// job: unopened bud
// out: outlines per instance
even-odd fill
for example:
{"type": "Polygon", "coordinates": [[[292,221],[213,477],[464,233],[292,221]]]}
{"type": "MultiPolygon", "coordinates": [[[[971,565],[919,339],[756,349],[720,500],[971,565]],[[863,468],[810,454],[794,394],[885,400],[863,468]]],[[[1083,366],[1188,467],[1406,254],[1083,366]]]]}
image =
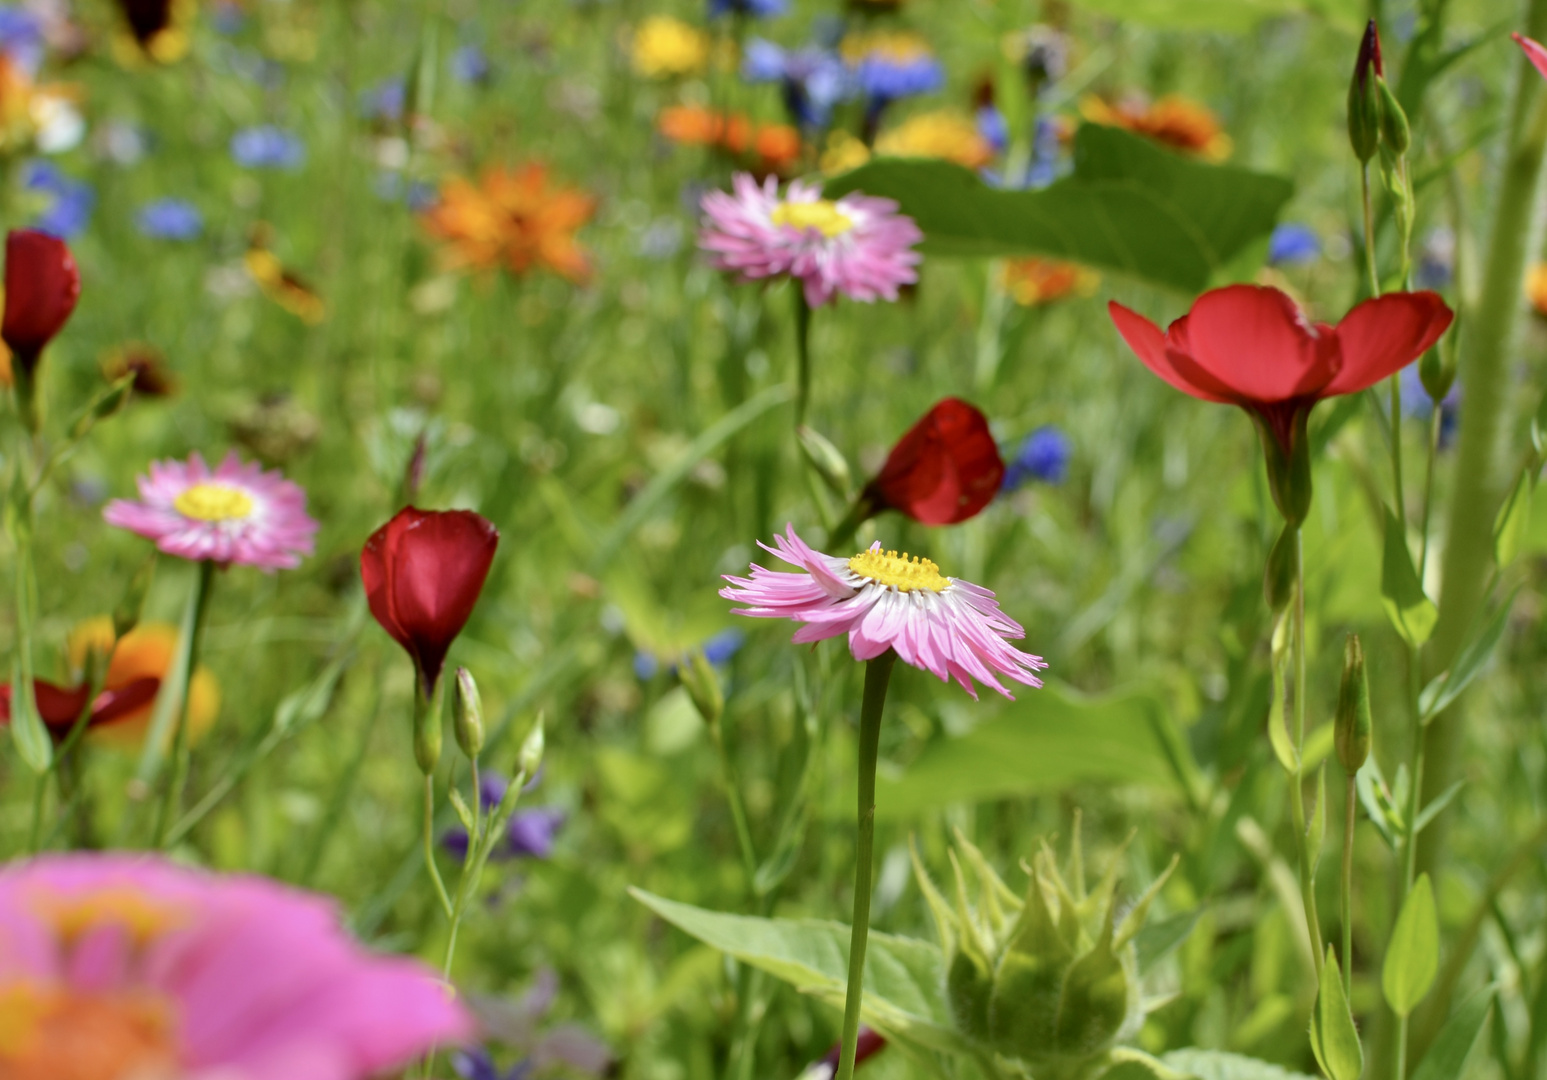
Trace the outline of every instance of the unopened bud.
{"type": "Polygon", "coordinates": [[[1449,393],[1454,383],[1457,373],[1457,367],[1454,349],[1448,349],[1438,344],[1426,352],[1419,362],[1419,375],[1421,383],[1429,397],[1438,405],[1449,393]]]}
{"type": "Polygon", "coordinates": [[[544,720],[540,714],[518,753],[517,767],[519,772],[529,779],[535,776],[541,765],[545,747],[544,720]]]}
{"type": "Polygon", "coordinates": [[[156,560],[153,554],[144,561],[131,579],[112,615],[113,628],[115,639],[120,639],[136,627],[141,618],[144,604],[153,580],[156,560]]]}
{"type": "Polygon", "coordinates": [[[1264,578],[1264,593],[1271,612],[1278,613],[1287,608],[1292,599],[1295,586],[1298,552],[1298,539],[1295,527],[1287,522],[1268,557],[1264,578]]]}
{"type": "Polygon", "coordinates": [[[852,483],[851,473],[847,462],[842,453],[827,438],[808,426],[802,425],[796,430],[802,452],[808,462],[836,497],[848,498],[852,483]]]}
{"type": "Polygon", "coordinates": [[[72,438],[83,438],[97,422],[109,418],[122,409],[129,399],[136,378],[135,373],[131,372],[123,375],[92,399],[73,423],[71,429],[72,438]]]}
{"type": "Polygon", "coordinates": [[[414,747],[415,757],[422,773],[427,776],[433,774],[440,758],[442,743],[442,723],[438,686],[425,693],[422,684],[417,696],[414,717],[414,747]]]}
{"type": "Polygon", "coordinates": [[[453,725],[454,734],[460,748],[469,759],[474,759],[481,753],[485,739],[481,698],[475,681],[467,667],[457,667],[452,687],[453,725]]]}
{"type": "Polygon", "coordinates": [[[679,678],[705,723],[712,726],[718,722],[723,712],[724,696],[718,677],[711,664],[701,650],[695,650],[684,658],[679,670],[679,678]]]}
{"type": "Polygon", "coordinates": [[[1380,110],[1379,123],[1381,135],[1387,146],[1398,156],[1405,155],[1411,143],[1411,134],[1409,122],[1397,98],[1384,79],[1377,77],[1375,82],[1380,98],[1380,110]]]}
{"type": "Polygon", "coordinates": [[[1351,775],[1357,772],[1367,759],[1371,747],[1372,723],[1367,676],[1360,641],[1357,635],[1350,633],[1345,646],[1345,661],[1335,721],[1334,738],[1337,756],[1345,771],[1351,775]]]}
{"type": "Polygon", "coordinates": [[[1370,20],[1363,37],[1350,86],[1347,103],[1350,142],[1355,154],[1361,162],[1368,162],[1378,150],[1381,133],[1381,94],[1376,84],[1384,79],[1378,32],[1374,20],[1370,20]]]}
{"type": "Polygon", "coordinates": [[[416,439],[410,456],[406,466],[403,481],[404,497],[407,504],[415,504],[424,480],[427,457],[427,440],[425,432],[421,432],[416,439]]]}

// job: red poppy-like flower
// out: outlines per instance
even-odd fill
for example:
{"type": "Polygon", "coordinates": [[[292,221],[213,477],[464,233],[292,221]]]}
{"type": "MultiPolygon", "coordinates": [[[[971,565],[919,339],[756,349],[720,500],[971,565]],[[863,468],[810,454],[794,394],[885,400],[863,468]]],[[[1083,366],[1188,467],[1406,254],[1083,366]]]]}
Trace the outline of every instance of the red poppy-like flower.
{"type": "Polygon", "coordinates": [[[18,365],[29,375],[34,370],[43,349],[60,330],[73,312],[80,292],[79,272],[68,247],[62,240],[37,230],[14,230],[8,233],[6,247],[4,313],[0,336],[11,350],[18,365]]]}
{"type": "MultiPolygon", "coordinates": [[[[37,710],[51,736],[57,741],[63,740],[80,716],[85,706],[89,689],[85,684],[68,689],[41,679],[34,681],[37,710]]],[[[148,706],[157,696],[161,680],[154,677],[141,677],[112,689],[103,690],[93,703],[88,726],[93,728],[120,720],[148,706]]],[[[0,723],[9,724],[12,714],[12,686],[0,683],[0,723]]]]}
{"type": "Polygon", "coordinates": [[[865,494],[876,509],[895,509],[926,525],[956,524],[977,515],[993,498],[1001,484],[1005,468],[985,417],[977,408],[955,397],[941,400],[895,444],[879,474],[868,484],[865,494]]]}
{"type": "Polygon", "coordinates": [[[498,532],[490,522],[472,511],[425,511],[407,506],[369,538],[361,553],[361,572],[370,609],[377,621],[412,656],[419,673],[422,692],[428,697],[436,686],[450,645],[465,626],[487,577],[498,542],[498,532]]]}

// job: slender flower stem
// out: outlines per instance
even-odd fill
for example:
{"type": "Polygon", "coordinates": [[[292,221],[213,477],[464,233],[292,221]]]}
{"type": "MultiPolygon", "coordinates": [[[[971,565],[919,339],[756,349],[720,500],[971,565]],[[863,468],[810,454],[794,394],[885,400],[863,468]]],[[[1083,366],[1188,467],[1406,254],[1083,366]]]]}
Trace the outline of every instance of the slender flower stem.
{"type": "Polygon", "coordinates": [[[1418,577],[1421,584],[1425,578],[1430,548],[1431,521],[1435,465],[1442,424],[1442,404],[1434,401],[1432,410],[1428,444],[1426,449],[1425,480],[1421,514],[1421,544],[1418,577]]]}
{"type": "Polygon", "coordinates": [[[1376,243],[1373,209],[1368,163],[1362,163],[1361,168],[1361,197],[1364,232],[1365,260],[1368,286],[1372,298],[1381,294],[1375,247],[1376,243]]]}
{"type": "Polygon", "coordinates": [[[434,846],[434,780],[433,773],[425,773],[424,778],[424,804],[423,853],[427,869],[436,891],[441,907],[448,918],[454,918],[454,909],[436,864],[434,846]]]}
{"type": "Polygon", "coordinates": [[[48,784],[48,772],[34,775],[34,783],[27,851],[30,856],[39,853],[46,794],[48,784]]]}
{"type": "MultiPolygon", "coordinates": [[[[1315,867],[1311,861],[1303,791],[1304,773],[1301,765],[1294,770],[1290,785],[1291,813],[1298,859],[1299,878],[1307,928],[1316,973],[1319,977],[1325,954],[1318,916],[1315,892],[1315,867]]],[[[1302,760],[1306,726],[1307,663],[1305,625],[1305,582],[1303,536],[1300,528],[1296,526],[1295,539],[1296,586],[1292,630],[1295,659],[1294,716],[1294,741],[1297,762],[1302,760]]]]}
{"type": "Polygon", "coordinates": [[[795,404],[795,427],[804,425],[809,402],[811,377],[810,366],[810,331],[812,312],[800,283],[796,281],[791,283],[795,298],[797,361],[797,394],[795,404]]]}
{"type": "Polygon", "coordinates": [[[707,726],[717,754],[722,783],[733,821],[749,893],[754,893],[757,864],[757,859],[744,804],[724,739],[720,720],[717,718],[707,726]]]}
{"type": "Polygon", "coordinates": [[[860,1017],[872,887],[875,807],[875,784],[881,723],[889,677],[896,658],[895,652],[889,650],[867,663],[861,712],[858,771],[858,836],[856,848],[853,911],[848,976],[839,1068],[835,1080],[852,1080],[855,1066],[856,1046],[860,1017]]]}
{"type": "Polygon", "coordinates": [[[199,660],[201,642],[216,565],[213,561],[205,560],[200,563],[192,594],[189,600],[189,615],[185,622],[186,640],[179,641],[181,681],[177,688],[178,700],[171,755],[171,766],[156,816],[155,847],[167,848],[172,826],[177,817],[189,768],[188,719],[191,682],[199,660]]]}
{"type": "Polygon", "coordinates": [[[1356,819],[1356,774],[1350,773],[1346,776],[1345,797],[1345,824],[1343,842],[1341,877],[1341,917],[1342,943],[1341,958],[1343,971],[1345,998],[1352,995],[1352,903],[1353,853],[1356,819]]]}

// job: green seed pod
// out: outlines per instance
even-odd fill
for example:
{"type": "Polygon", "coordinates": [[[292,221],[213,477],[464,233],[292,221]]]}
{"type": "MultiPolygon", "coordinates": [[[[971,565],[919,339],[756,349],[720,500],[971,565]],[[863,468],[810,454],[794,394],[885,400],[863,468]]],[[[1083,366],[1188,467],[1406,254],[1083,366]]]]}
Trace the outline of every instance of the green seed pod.
{"type": "Polygon", "coordinates": [[[840,499],[848,499],[852,485],[852,476],[847,461],[835,445],[823,435],[806,425],[796,428],[799,445],[805,458],[833,494],[840,499]]]}
{"type": "Polygon", "coordinates": [[[415,758],[423,774],[428,776],[434,773],[440,757],[442,744],[442,723],[439,705],[422,700],[415,710],[413,730],[415,758]]]}
{"type": "Polygon", "coordinates": [[[1380,98],[1380,112],[1379,123],[1381,137],[1389,148],[1398,156],[1405,155],[1411,143],[1411,135],[1410,126],[1405,113],[1392,90],[1383,78],[1375,78],[1374,83],[1380,98]]]}
{"type": "Polygon", "coordinates": [[[1144,924],[1150,904],[1174,868],[1175,860],[1121,921],[1115,918],[1115,895],[1122,851],[1118,850],[1101,881],[1087,893],[1077,823],[1067,874],[1059,871],[1052,851],[1045,845],[1029,868],[1031,879],[1024,900],[1011,891],[986,862],[981,853],[958,833],[952,860],[955,877],[955,903],[948,904],[923,869],[914,851],[914,871],[939,926],[947,958],[947,997],[956,1026],[964,1036],[994,1052],[1025,1063],[1033,1075],[1069,1073],[1136,1033],[1144,1020],[1135,937],[1144,924]],[[977,903],[970,905],[963,861],[977,880],[977,903]]]}
{"type": "Polygon", "coordinates": [[[1437,404],[1443,401],[1453,386],[1457,373],[1457,364],[1454,347],[1448,348],[1441,344],[1437,344],[1426,352],[1419,362],[1419,372],[1420,380],[1428,396],[1437,404]]]}
{"type": "Polygon", "coordinates": [[[467,757],[474,759],[481,753],[485,738],[481,698],[475,681],[467,667],[457,667],[452,687],[453,703],[453,729],[457,743],[467,757]]]}
{"type": "Polygon", "coordinates": [[[1349,633],[1345,646],[1345,661],[1335,720],[1334,737],[1337,756],[1345,771],[1352,776],[1368,759],[1372,737],[1372,720],[1368,684],[1361,644],[1357,634],[1349,633]]]}

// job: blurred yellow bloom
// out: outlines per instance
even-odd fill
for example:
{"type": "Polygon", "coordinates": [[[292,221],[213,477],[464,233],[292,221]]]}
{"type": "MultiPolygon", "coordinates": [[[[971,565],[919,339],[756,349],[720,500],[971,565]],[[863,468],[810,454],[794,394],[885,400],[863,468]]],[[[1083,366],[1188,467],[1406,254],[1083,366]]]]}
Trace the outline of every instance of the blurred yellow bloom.
{"type": "Polygon", "coordinates": [[[1098,286],[1100,278],[1097,273],[1076,263],[1035,257],[1008,260],[1004,266],[1002,281],[1005,291],[1015,302],[1024,306],[1037,306],[1051,303],[1070,296],[1086,297],[1092,295],[1098,286]]]}
{"type": "Polygon", "coordinates": [[[1547,263],[1537,263],[1529,270],[1526,281],[1526,295],[1534,311],[1539,315],[1547,317],[1547,263]]]}
{"type": "Polygon", "coordinates": [[[518,276],[535,269],[548,269],[578,283],[587,277],[591,266],[574,233],[594,215],[597,200],[582,191],[549,185],[547,167],[539,162],[516,167],[487,169],[478,186],[461,177],[451,177],[443,183],[438,204],[424,213],[424,225],[432,235],[446,242],[444,252],[448,268],[491,270],[501,264],[518,276]]]}
{"type": "Polygon", "coordinates": [[[296,274],[285,268],[279,259],[268,247],[271,231],[265,222],[254,227],[244,262],[248,273],[270,299],[308,325],[318,325],[326,316],[326,302],[309,285],[296,274]]]}
{"type": "Polygon", "coordinates": [[[181,59],[189,50],[191,25],[196,14],[196,0],[118,0],[125,22],[124,32],[114,39],[113,47],[115,56],[123,66],[134,67],[146,60],[161,64],[169,64],[181,59]]]}
{"type": "Polygon", "coordinates": [[[706,67],[710,53],[710,40],[707,34],[687,23],[669,16],[657,15],[645,19],[635,32],[632,50],[633,67],[637,73],[648,78],[671,78],[698,74],[706,67]]]}
{"type": "Polygon", "coordinates": [[[829,136],[819,161],[819,166],[822,172],[828,175],[837,175],[859,167],[870,159],[871,153],[861,140],[842,130],[834,130],[829,136]]]}
{"type": "MultiPolygon", "coordinates": [[[[111,617],[99,616],[80,622],[71,632],[67,641],[67,655],[73,674],[83,670],[89,648],[110,654],[104,689],[113,691],[143,678],[165,679],[170,670],[178,641],[178,628],[164,623],[142,623],[115,642],[111,617]]],[[[212,727],[220,709],[220,687],[214,675],[202,665],[196,669],[190,682],[187,717],[189,742],[196,742],[212,727]]],[[[155,706],[154,701],[118,719],[90,728],[92,741],[130,751],[137,749],[143,741],[155,706]]]]}
{"type": "Polygon", "coordinates": [[[990,162],[994,155],[993,147],[980,133],[970,117],[952,110],[936,110],[912,116],[898,127],[880,135],[875,145],[877,155],[889,156],[939,158],[955,162],[969,168],[978,168],[990,162]]]}
{"type": "Polygon", "coordinates": [[[1223,131],[1216,115],[1205,107],[1184,97],[1173,95],[1147,105],[1138,101],[1125,101],[1114,105],[1093,96],[1081,101],[1081,114],[1090,122],[1124,128],[1186,153],[1216,162],[1229,158],[1234,144],[1223,131]]]}
{"type": "Polygon", "coordinates": [[[32,99],[34,91],[32,82],[24,70],[12,63],[8,57],[0,52],[0,153],[12,153],[28,148],[36,131],[32,99]]]}

